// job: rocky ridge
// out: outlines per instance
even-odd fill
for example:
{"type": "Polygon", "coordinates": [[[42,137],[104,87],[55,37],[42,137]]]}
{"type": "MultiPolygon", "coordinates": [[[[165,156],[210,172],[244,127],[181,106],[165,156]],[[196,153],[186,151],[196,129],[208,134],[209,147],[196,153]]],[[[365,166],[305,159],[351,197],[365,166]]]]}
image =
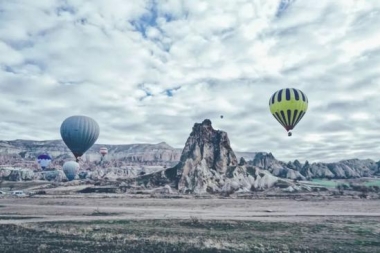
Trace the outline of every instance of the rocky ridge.
{"type": "MultiPolygon", "coordinates": [[[[195,124],[183,150],[172,147],[164,142],[153,144],[105,145],[95,144],[83,157],[81,167],[87,177],[98,179],[109,178],[115,179],[120,178],[129,178],[139,176],[141,171],[152,173],[156,171],[162,171],[166,168],[175,168],[177,174],[181,174],[183,178],[179,179],[178,184],[186,190],[195,188],[189,185],[197,185],[196,188],[208,186],[217,189],[211,183],[197,182],[191,182],[194,173],[218,177],[226,173],[229,168],[236,166],[249,166],[256,169],[260,169],[261,173],[267,172],[276,177],[295,180],[307,180],[316,178],[339,179],[348,179],[366,177],[380,176],[380,163],[369,159],[362,160],[358,159],[352,159],[331,163],[325,163],[321,162],[311,163],[307,161],[303,164],[297,160],[285,163],[276,159],[272,153],[260,152],[233,152],[226,133],[222,131],[213,129],[210,120],[205,120],[204,122],[195,124]],[[103,146],[107,147],[109,152],[101,164],[99,150],[103,146]]],[[[60,170],[64,162],[72,159],[71,153],[61,140],[47,141],[38,141],[17,140],[13,141],[0,141],[0,167],[5,167],[0,174],[3,179],[16,178],[23,180],[31,180],[43,178],[35,159],[39,154],[47,152],[53,157],[51,167],[60,170]],[[13,174],[18,176],[7,176],[11,169],[13,174]]],[[[51,179],[55,177],[47,176],[51,179]]]]}
{"type": "Polygon", "coordinates": [[[325,178],[330,179],[348,179],[366,177],[370,177],[380,175],[380,169],[379,162],[376,162],[370,159],[351,159],[330,163],[323,163],[319,162],[311,164],[307,161],[303,164],[296,160],[292,162],[285,163],[277,160],[271,153],[258,153],[252,161],[249,161],[249,164],[262,168],[269,171],[274,175],[283,178],[302,180],[307,180],[315,178],[321,179],[325,178]]]}
{"type": "MultiPolygon", "coordinates": [[[[101,156],[99,152],[101,147],[105,147],[109,150],[105,158],[111,166],[140,166],[142,165],[171,167],[176,165],[180,160],[182,149],[172,147],[164,142],[156,144],[138,144],[116,145],[108,145],[94,144],[85,154],[82,158],[83,162],[92,163],[100,162],[101,156]]],[[[43,153],[47,153],[53,158],[52,165],[62,165],[64,161],[72,159],[71,153],[62,140],[42,141],[20,140],[12,141],[0,141],[0,165],[4,165],[27,168],[37,169],[36,157],[43,153]]],[[[253,152],[236,153],[248,159],[253,159],[257,153],[253,152]]]]}

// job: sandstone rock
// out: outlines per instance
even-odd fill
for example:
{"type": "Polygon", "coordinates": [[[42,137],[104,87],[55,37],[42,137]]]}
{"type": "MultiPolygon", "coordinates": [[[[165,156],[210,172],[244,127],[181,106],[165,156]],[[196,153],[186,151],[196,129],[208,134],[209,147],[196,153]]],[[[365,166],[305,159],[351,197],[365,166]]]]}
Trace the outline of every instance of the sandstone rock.
{"type": "MultiPolygon", "coordinates": [[[[150,165],[173,166],[178,163],[181,153],[181,149],[176,149],[163,142],[156,144],[140,144],[118,145],[101,145],[95,144],[82,156],[82,161],[86,163],[100,165],[101,156],[99,152],[100,147],[106,146],[108,149],[108,153],[105,157],[104,163],[111,165],[150,165]]],[[[38,155],[47,152],[52,156],[53,160],[51,166],[62,166],[64,161],[72,159],[73,157],[70,151],[61,140],[47,141],[38,141],[17,140],[13,141],[0,141],[0,164],[14,165],[19,164],[26,168],[38,169],[38,164],[35,162],[38,155]]]]}
{"type": "Polygon", "coordinates": [[[179,164],[175,167],[179,176],[178,187],[179,191],[183,192],[189,190],[195,193],[205,193],[209,185],[215,187],[214,179],[220,178],[220,175],[224,174],[229,166],[237,166],[237,159],[232,149],[226,132],[212,129],[211,121],[206,119],[201,123],[194,124],[192,131],[184,147],[179,164]]]}
{"type": "Polygon", "coordinates": [[[5,167],[1,168],[0,169],[0,178],[11,181],[28,181],[33,180],[35,179],[35,175],[33,171],[29,169],[17,168],[7,167],[3,168],[5,167]]]}
{"type": "Polygon", "coordinates": [[[201,123],[196,123],[193,128],[182,152],[180,162],[174,167],[166,170],[160,173],[154,173],[148,176],[143,176],[139,182],[144,182],[144,185],[157,186],[169,181],[173,185],[182,193],[186,193],[203,194],[207,192],[212,193],[225,193],[229,194],[235,192],[248,192],[252,189],[262,190],[273,186],[278,178],[274,176],[268,171],[249,165],[241,157],[239,165],[235,154],[232,149],[226,132],[212,129],[211,121],[206,119],[201,123]]]}
{"type": "Polygon", "coordinates": [[[310,168],[310,170],[314,177],[319,178],[334,178],[334,174],[330,171],[326,163],[313,163],[310,168]]]}

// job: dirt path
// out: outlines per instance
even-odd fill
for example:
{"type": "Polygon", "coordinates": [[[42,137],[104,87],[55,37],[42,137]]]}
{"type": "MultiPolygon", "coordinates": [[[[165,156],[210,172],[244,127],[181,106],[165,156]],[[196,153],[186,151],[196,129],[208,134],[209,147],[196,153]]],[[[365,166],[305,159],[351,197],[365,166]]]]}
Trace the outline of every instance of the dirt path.
{"type": "Polygon", "coordinates": [[[72,199],[66,198],[62,199],[43,197],[45,198],[4,199],[0,199],[0,224],[21,223],[49,221],[88,220],[127,219],[192,219],[196,218],[208,220],[249,220],[274,221],[313,222],[332,218],[337,219],[351,217],[371,217],[380,221],[380,201],[359,200],[341,201],[305,201],[283,200],[253,200],[231,199],[142,199],[114,198],[110,199],[102,198],[80,198],[72,199]],[[28,217],[39,217],[28,219],[28,217]]]}

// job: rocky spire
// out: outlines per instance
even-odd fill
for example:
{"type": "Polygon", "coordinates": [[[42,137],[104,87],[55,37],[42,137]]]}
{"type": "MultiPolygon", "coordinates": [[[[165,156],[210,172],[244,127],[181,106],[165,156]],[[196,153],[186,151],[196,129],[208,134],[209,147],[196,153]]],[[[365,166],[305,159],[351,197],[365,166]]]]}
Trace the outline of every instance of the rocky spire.
{"type": "Polygon", "coordinates": [[[178,189],[184,188],[192,190],[196,188],[205,188],[207,179],[213,177],[213,172],[220,174],[224,174],[229,166],[237,166],[238,162],[236,156],[231,148],[229,139],[227,133],[223,131],[213,129],[211,121],[209,119],[205,119],[202,123],[195,123],[191,133],[187,140],[180,159],[180,163],[176,167],[178,177],[179,175],[178,189]]]}
{"type": "Polygon", "coordinates": [[[205,160],[207,167],[222,173],[226,171],[227,166],[233,166],[237,165],[237,159],[230,145],[230,142],[227,133],[223,131],[213,129],[211,121],[209,119],[205,119],[202,123],[195,123],[191,133],[187,140],[180,159],[181,163],[185,163],[190,160],[194,163],[200,163],[200,161],[205,160]]]}

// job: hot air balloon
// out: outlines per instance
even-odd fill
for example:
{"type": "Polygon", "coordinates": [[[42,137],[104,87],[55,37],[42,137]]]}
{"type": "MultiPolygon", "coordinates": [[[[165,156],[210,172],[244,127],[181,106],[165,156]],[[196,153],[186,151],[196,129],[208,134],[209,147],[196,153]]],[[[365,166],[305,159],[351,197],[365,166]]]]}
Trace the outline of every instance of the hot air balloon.
{"type": "Polygon", "coordinates": [[[104,157],[107,153],[108,155],[108,149],[105,147],[100,148],[100,152],[99,150],[100,154],[104,157]]]}
{"type": "Polygon", "coordinates": [[[219,117],[223,119],[224,116],[223,115],[219,115],[221,116],[219,117]]]}
{"type": "Polygon", "coordinates": [[[308,99],[304,93],[301,90],[293,88],[287,88],[276,91],[270,98],[269,103],[270,110],[275,119],[285,128],[288,133],[288,137],[293,134],[289,131],[294,129],[294,128],[304,116],[308,108],[308,99]]]}
{"type": "Polygon", "coordinates": [[[102,149],[101,147],[99,153],[102,155],[101,160],[101,164],[103,164],[103,161],[105,156],[108,152],[108,149],[106,147],[102,147],[102,149]]]}
{"type": "Polygon", "coordinates": [[[49,155],[45,154],[42,154],[37,157],[37,159],[38,163],[42,169],[43,170],[45,170],[48,165],[49,165],[51,161],[51,157],[49,155]]]}
{"type": "Polygon", "coordinates": [[[75,157],[77,162],[79,161],[78,157],[82,156],[96,141],[99,135],[99,126],[96,121],[89,117],[85,116],[71,116],[64,120],[61,126],[60,130],[61,136],[67,147],[71,150],[75,157]]]}
{"type": "Polygon", "coordinates": [[[70,181],[74,180],[78,172],[80,166],[77,162],[73,161],[68,161],[64,163],[63,167],[63,171],[68,179],[70,181]]]}

